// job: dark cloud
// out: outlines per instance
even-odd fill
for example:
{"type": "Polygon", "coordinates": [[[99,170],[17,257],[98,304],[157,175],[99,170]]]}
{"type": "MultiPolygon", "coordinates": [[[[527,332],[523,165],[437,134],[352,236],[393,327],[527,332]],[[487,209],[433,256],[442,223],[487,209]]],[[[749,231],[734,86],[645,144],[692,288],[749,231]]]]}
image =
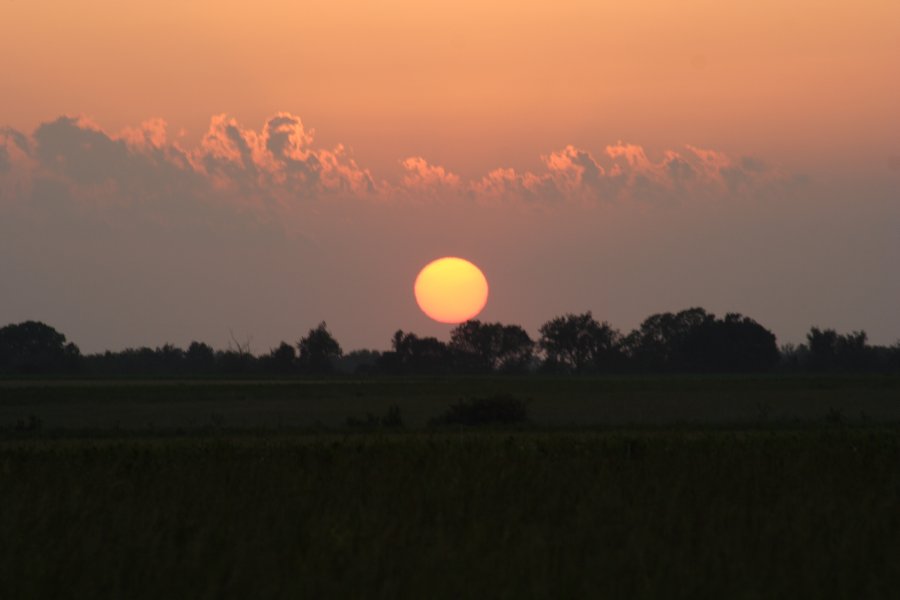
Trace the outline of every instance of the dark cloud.
{"type": "Polygon", "coordinates": [[[762,161],[754,157],[745,156],[740,159],[740,165],[742,169],[749,172],[760,173],[765,172],[769,167],[762,161]]]}
{"type": "Polygon", "coordinates": [[[0,138],[4,143],[8,142],[13,144],[21,151],[27,154],[30,154],[30,144],[26,135],[14,129],[7,127],[0,127],[0,138]]]}
{"type": "Polygon", "coordinates": [[[92,125],[70,117],[61,117],[55,121],[43,124],[35,131],[36,155],[45,174],[63,176],[76,185],[97,185],[109,182],[117,184],[116,192],[121,194],[156,195],[187,187],[194,191],[197,181],[192,170],[187,167],[184,154],[174,146],[164,145],[159,147],[134,143],[135,136],[114,138],[92,125]]]}
{"type": "Polygon", "coordinates": [[[27,136],[11,128],[5,127],[0,127],[0,173],[7,171],[12,168],[12,162],[11,151],[20,153],[26,156],[30,155],[30,148],[27,136]]]}
{"type": "Polygon", "coordinates": [[[693,180],[696,175],[696,170],[690,163],[677,154],[674,154],[665,160],[664,165],[669,176],[672,180],[681,182],[693,180]]]}
{"type": "Polygon", "coordinates": [[[45,169],[63,174],[79,184],[96,184],[112,179],[128,178],[132,170],[128,158],[127,147],[123,141],[115,141],[102,132],[86,125],[71,117],[61,117],[54,121],[40,125],[34,133],[37,157],[45,169]]]}

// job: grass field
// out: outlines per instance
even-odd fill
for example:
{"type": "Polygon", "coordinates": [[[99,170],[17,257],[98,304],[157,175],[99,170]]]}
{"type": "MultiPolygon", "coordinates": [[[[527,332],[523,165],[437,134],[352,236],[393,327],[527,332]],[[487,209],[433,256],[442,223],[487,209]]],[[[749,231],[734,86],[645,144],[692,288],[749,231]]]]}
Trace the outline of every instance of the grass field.
{"type": "Polygon", "coordinates": [[[628,598],[894,598],[900,585],[900,383],[896,378],[740,378],[354,380],[274,382],[0,382],[0,598],[595,597],[628,598]],[[456,400],[500,394],[528,399],[530,422],[511,429],[435,429],[425,424],[456,400]],[[353,431],[346,418],[382,412],[393,404],[401,408],[405,430],[353,431]]]}
{"type": "Polygon", "coordinates": [[[900,585],[900,444],[894,429],[763,432],[476,433],[321,436],[227,436],[194,438],[6,441],[0,448],[0,597],[144,598],[379,597],[496,597],[835,598],[892,597],[900,585]]]}
{"type": "Polygon", "coordinates": [[[395,404],[408,428],[420,428],[456,400],[504,393],[527,401],[531,421],[538,427],[563,428],[688,425],[729,425],[748,426],[839,421],[851,423],[900,423],[900,377],[863,376],[859,377],[680,377],[545,378],[535,377],[403,378],[260,381],[115,381],[0,381],[0,432],[36,426],[47,432],[60,431],[110,432],[121,431],[286,430],[322,431],[343,428],[347,419],[371,413],[380,414],[395,404]]]}

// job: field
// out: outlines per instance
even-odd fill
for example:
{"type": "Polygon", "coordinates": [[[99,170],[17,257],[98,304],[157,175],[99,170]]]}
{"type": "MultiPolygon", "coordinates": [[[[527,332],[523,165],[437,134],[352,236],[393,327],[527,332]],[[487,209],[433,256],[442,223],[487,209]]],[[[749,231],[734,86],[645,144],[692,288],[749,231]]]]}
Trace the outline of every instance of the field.
{"type": "Polygon", "coordinates": [[[839,421],[849,423],[900,423],[900,377],[858,376],[804,377],[681,377],[542,378],[538,377],[488,377],[341,379],[260,381],[183,380],[137,381],[128,380],[80,381],[0,381],[0,431],[21,428],[39,428],[45,432],[89,432],[96,435],[112,432],[190,432],[207,430],[328,431],[343,429],[348,418],[384,413],[391,405],[399,407],[406,427],[420,429],[455,400],[505,394],[527,401],[531,423],[537,427],[575,429],[632,426],[707,425],[724,426],[792,425],[839,421]]]}
{"type": "Polygon", "coordinates": [[[896,427],[900,382],[887,378],[690,378],[563,380],[488,379],[285,382],[0,382],[0,598],[61,597],[184,598],[313,597],[664,597],[669,598],[892,597],[900,582],[900,428],[896,427]],[[500,394],[529,398],[530,423],[510,428],[432,429],[425,424],[455,399],[500,394]],[[381,412],[399,405],[405,429],[360,431],[346,419],[381,412]]]}

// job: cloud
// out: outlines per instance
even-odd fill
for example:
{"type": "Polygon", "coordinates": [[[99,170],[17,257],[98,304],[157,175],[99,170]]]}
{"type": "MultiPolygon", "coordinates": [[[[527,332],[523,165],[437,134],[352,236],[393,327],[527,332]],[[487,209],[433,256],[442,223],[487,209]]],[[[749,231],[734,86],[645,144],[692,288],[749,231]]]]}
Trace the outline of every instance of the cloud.
{"type": "Polygon", "coordinates": [[[0,128],[0,212],[6,206],[16,203],[23,197],[28,195],[29,181],[27,174],[33,167],[35,163],[32,153],[32,144],[28,137],[20,132],[10,128],[0,128]]]}
{"type": "Polygon", "coordinates": [[[448,192],[457,192],[460,187],[460,177],[441,166],[431,164],[424,158],[416,156],[407,158],[401,161],[401,165],[404,171],[401,190],[421,197],[423,193],[433,196],[448,192]]]}
{"type": "Polygon", "coordinates": [[[512,202],[520,200],[531,204],[543,199],[557,199],[559,194],[550,177],[546,174],[542,176],[526,171],[521,174],[512,168],[498,168],[491,171],[479,180],[471,182],[470,189],[473,196],[486,202],[508,201],[512,202]]]}
{"type": "Polygon", "coordinates": [[[281,211],[335,198],[358,200],[431,201],[440,199],[547,206],[568,202],[587,206],[619,202],[676,203],[700,199],[722,199],[754,194],[785,179],[781,173],[756,158],[733,158],[719,151],[687,145],[682,150],[663,150],[656,159],[641,145],[619,142],[605,146],[601,155],[570,145],[542,156],[542,169],[520,171],[510,167],[494,168],[482,176],[466,180],[445,166],[429,162],[425,157],[413,156],[400,161],[402,172],[398,182],[378,181],[369,170],[360,166],[341,144],[329,149],[316,145],[315,134],[298,116],[282,112],[267,119],[259,130],[246,127],[227,115],[212,116],[208,129],[194,148],[184,148],[169,136],[166,122],[157,118],[112,134],[85,118],[66,116],[42,124],[29,136],[10,129],[0,130],[0,171],[5,197],[28,195],[27,189],[54,187],[59,198],[96,206],[137,208],[165,220],[184,218],[201,206],[226,206],[256,213],[256,218],[279,220],[281,211]],[[14,191],[9,181],[19,182],[14,191]]]}
{"type": "Polygon", "coordinates": [[[15,163],[19,163],[26,162],[30,156],[31,152],[30,144],[27,136],[11,128],[4,128],[0,127],[0,173],[6,172],[12,169],[15,163]]]}
{"type": "Polygon", "coordinates": [[[192,165],[223,187],[233,186],[242,191],[252,191],[256,195],[268,195],[289,202],[331,193],[374,194],[377,186],[368,170],[360,168],[341,144],[330,150],[313,147],[314,132],[305,128],[300,118],[288,113],[280,113],[267,120],[260,132],[243,128],[235,120],[224,115],[215,116],[199,147],[192,154],[192,165]]]}
{"type": "Polygon", "coordinates": [[[665,150],[658,161],[652,160],[642,146],[619,142],[605,147],[606,160],[599,159],[587,151],[570,145],[542,157],[545,170],[538,172],[518,172],[512,168],[495,169],[479,180],[470,183],[469,188],[475,196],[483,199],[535,201],[571,201],[590,205],[614,202],[665,202],[674,203],[705,199],[724,199],[751,196],[787,180],[784,174],[755,158],[743,157],[735,161],[722,152],[686,146],[682,152],[665,150]]]}
{"type": "Polygon", "coordinates": [[[77,185],[115,184],[123,194],[144,193],[151,190],[197,183],[196,173],[190,168],[188,156],[178,145],[166,143],[165,123],[159,120],[147,122],[138,128],[126,130],[121,136],[111,136],[89,121],[68,117],[62,117],[54,121],[40,125],[34,133],[35,153],[44,176],[62,177],[77,185]]]}

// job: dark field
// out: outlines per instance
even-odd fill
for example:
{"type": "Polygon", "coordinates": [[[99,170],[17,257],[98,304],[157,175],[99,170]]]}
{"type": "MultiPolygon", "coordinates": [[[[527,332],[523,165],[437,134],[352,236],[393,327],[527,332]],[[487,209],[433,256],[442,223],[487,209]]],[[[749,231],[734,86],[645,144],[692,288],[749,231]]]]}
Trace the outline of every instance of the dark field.
{"type": "Polygon", "coordinates": [[[498,379],[336,381],[277,383],[150,382],[0,383],[0,598],[516,597],[817,598],[894,597],[900,586],[900,444],[898,380],[885,378],[785,379],[680,378],[580,380],[498,379]],[[529,399],[530,423],[513,428],[436,430],[424,424],[455,400],[503,393],[529,399]],[[351,431],[345,419],[383,411],[399,405],[406,430],[351,431]]]}
{"type": "Polygon", "coordinates": [[[46,432],[189,432],[201,430],[255,430],[326,431],[344,428],[348,418],[384,413],[391,405],[399,407],[405,426],[419,429],[455,400],[505,394],[527,401],[530,422],[538,428],[593,428],[609,426],[726,425],[748,426],[828,422],[859,423],[900,423],[900,377],[859,376],[787,377],[708,377],[703,376],[584,378],[488,377],[341,379],[266,381],[129,381],[0,381],[0,431],[25,427],[46,432]]]}

